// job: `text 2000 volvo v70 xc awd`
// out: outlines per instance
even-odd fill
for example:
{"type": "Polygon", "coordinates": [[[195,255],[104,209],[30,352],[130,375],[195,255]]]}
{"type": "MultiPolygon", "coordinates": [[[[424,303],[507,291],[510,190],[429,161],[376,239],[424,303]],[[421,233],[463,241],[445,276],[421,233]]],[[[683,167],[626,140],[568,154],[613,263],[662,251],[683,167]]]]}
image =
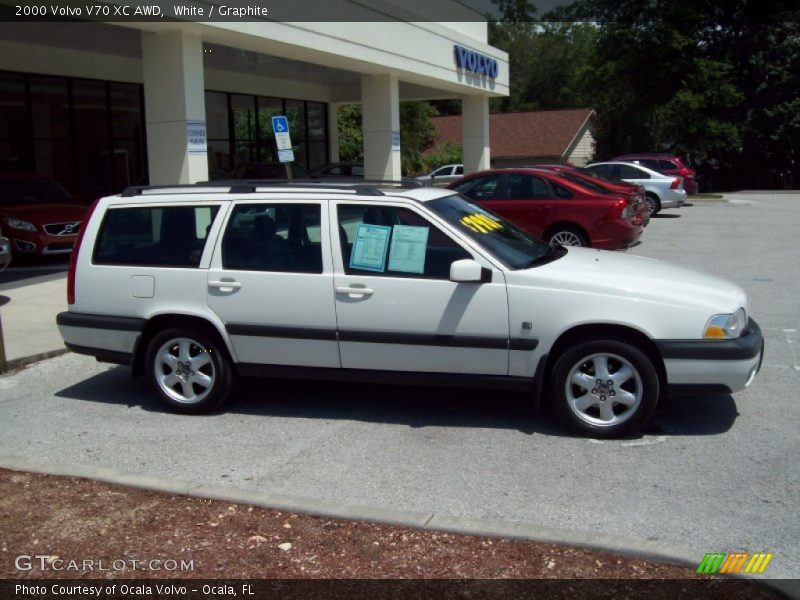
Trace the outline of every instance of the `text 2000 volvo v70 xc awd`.
{"type": "Polygon", "coordinates": [[[133,189],[98,201],[85,221],[78,252],[73,253],[68,280],[69,311],[57,316],[62,337],[73,351],[132,366],[134,375],[146,374],[160,398],[178,412],[197,413],[218,409],[232,393],[236,375],[328,378],[425,384],[476,385],[529,391],[534,402],[549,401],[564,424],[576,432],[595,437],[613,437],[642,426],[665,392],[735,392],[751,384],[759,368],[764,345],[760,330],[747,313],[746,296],[740,287],[723,279],[659,261],[610,252],[543,244],[498,216],[450,190],[362,184],[269,184],[243,181],[235,184],[133,189]]]}

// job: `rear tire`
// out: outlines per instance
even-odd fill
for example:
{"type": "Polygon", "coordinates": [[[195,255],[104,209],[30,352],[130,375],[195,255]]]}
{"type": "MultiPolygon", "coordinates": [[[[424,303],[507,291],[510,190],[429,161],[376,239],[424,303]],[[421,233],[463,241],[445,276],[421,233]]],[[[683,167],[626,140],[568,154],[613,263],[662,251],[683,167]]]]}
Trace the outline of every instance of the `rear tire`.
{"type": "Polygon", "coordinates": [[[222,406],[231,394],[234,386],[233,371],[225,350],[210,337],[197,331],[182,329],[168,329],[154,336],[149,343],[145,360],[148,379],[161,400],[174,411],[189,414],[200,414],[215,410],[222,406]]]}
{"type": "Polygon", "coordinates": [[[654,194],[649,191],[646,195],[645,199],[650,209],[650,214],[654,215],[661,211],[661,206],[660,199],[654,194]]]}
{"type": "Polygon", "coordinates": [[[588,247],[589,243],[585,234],[576,227],[565,226],[557,226],[547,234],[547,242],[552,245],[557,243],[563,246],[575,246],[588,247]]]}
{"type": "Polygon", "coordinates": [[[552,371],[552,398],[554,411],[564,425],[574,432],[584,436],[596,438],[613,438],[640,428],[652,415],[659,398],[659,379],[654,365],[649,357],[636,346],[627,342],[601,338],[586,340],[566,350],[557,360],[552,371]]]}

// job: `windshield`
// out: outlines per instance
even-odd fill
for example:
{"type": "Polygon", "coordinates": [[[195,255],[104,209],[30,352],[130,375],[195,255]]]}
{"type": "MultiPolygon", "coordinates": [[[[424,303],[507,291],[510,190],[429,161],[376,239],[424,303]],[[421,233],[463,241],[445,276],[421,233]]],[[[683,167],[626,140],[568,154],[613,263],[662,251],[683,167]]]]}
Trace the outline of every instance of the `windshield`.
{"type": "Polygon", "coordinates": [[[37,204],[46,203],[67,202],[71,200],[70,194],[54,181],[46,179],[11,179],[7,180],[0,180],[0,205],[37,204]]]}
{"type": "Polygon", "coordinates": [[[485,249],[511,269],[523,269],[546,263],[561,257],[567,251],[561,247],[553,247],[534,238],[505,219],[471,202],[462,195],[452,195],[427,202],[426,207],[485,249]]]}

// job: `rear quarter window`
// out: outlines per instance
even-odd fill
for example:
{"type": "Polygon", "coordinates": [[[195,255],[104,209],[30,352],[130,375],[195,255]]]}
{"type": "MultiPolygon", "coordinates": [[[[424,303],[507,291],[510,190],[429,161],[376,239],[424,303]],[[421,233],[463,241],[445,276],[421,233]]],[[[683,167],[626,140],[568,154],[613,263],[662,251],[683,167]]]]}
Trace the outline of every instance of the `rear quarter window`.
{"type": "Polygon", "coordinates": [[[140,207],[120,208],[110,208],[105,214],[97,239],[93,255],[93,264],[106,265],[154,266],[171,267],[198,267],[206,244],[208,233],[219,210],[218,206],[199,206],[140,207]]]}
{"type": "Polygon", "coordinates": [[[667,160],[658,160],[658,170],[666,171],[667,170],[677,170],[681,168],[675,163],[671,161],[667,160]]]}

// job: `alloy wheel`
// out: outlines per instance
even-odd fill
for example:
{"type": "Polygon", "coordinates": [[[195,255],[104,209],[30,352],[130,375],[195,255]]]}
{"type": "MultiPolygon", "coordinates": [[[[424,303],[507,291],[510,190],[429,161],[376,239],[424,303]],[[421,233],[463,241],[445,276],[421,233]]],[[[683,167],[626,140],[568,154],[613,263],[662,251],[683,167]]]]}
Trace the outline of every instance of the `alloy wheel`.
{"type": "Polygon", "coordinates": [[[644,390],[641,375],[630,361],[616,354],[604,353],[596,353],[585,357],[576,362],[570,370],[566,382],[565,390],[567,403],[571,411],[581,420],[591,425],[603,427],[620,425],[632,417],[636,412],[642,400],[644,390]]]}

